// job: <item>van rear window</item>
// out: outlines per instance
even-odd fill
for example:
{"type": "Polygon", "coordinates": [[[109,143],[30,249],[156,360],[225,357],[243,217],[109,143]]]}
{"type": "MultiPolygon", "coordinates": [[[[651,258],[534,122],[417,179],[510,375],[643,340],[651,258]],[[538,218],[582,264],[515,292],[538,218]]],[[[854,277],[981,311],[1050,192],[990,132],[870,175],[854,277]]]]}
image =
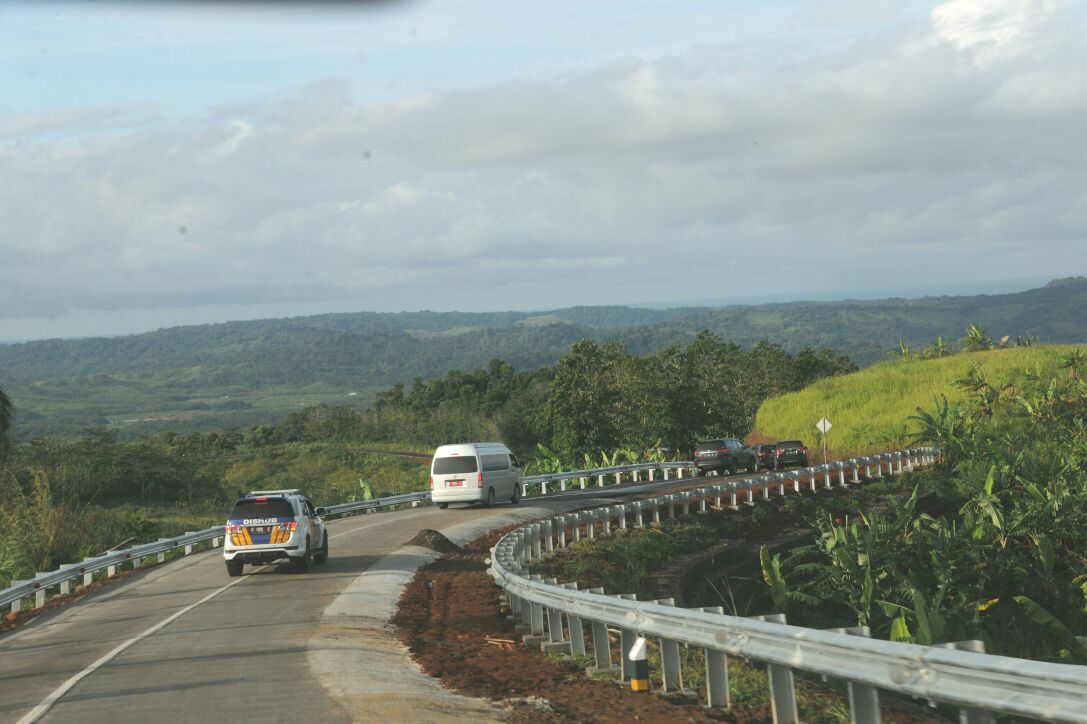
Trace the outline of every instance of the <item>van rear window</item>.
{"type": "Polygon", "coordinates": [[[450,457],[434,458],[432,472],[437,475],[450,474],[463,474],[477,472],[477,462],[475,456],[460,456],[456,457],[450,457]]]}
{"type": "Polygon", "coordinates": [[[295,513],[289,501],[283,498],[266,498],[264,499],[246,499],[237,501],[228,519],[231,520],[257,518],[271,518],[294,517],[295,513]]]}

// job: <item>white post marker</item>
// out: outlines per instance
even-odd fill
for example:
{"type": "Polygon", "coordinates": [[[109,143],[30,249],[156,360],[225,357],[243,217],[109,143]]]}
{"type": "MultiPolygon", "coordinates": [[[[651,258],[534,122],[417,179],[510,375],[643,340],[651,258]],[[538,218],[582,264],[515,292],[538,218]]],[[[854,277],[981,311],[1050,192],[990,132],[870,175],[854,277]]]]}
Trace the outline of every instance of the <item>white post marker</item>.
{"type": "Polygon", "coordinates": [[[827,461],[827,435],[833,424],[823,416],[816,424],[817,429],[821,430],[822,436],[823,458],[824,465],[827,461]]]}

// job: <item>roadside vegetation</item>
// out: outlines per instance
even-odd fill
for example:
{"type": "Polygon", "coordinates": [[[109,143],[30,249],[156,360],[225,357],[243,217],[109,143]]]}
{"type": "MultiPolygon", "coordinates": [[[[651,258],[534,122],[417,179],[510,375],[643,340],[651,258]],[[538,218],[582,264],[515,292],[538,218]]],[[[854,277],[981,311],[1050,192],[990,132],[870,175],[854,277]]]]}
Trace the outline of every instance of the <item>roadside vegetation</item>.
{"type": "Polygon", "coordinates": [[[1062,360],[1075,349],[1068,346],[1021,346],[981,351],[973,349],[974,342],[968,337],[964,342],[971,351],[952,353],[946,344],[940,352],[937,343],[920,350],[907,350],[908,354],[853,373],[820,380],[802,390],[783,394],[768,400],[758,410],[755,425],[761,435],[771,440],[803,439],[813,451],[818,449],[820,434],[814,425],[825,416],[833,425],[828,436],[828,447],[839,457],[848,457],[904,447],[912,443],[921,427],[912,417],[918,408],[930,408],[935,400],[945,398],[952,404],[959,404],[967,398],[969,390],[955,383],[977,367],[994,386],[1013,384],[1024,376],[1046,376],[1061,368],[1062,360]]]}
{"type": "Polygon", "coordinates": [[[321,505],[425,489],[428,471],[424,460],[365,453],[358,448],[413,451],[416,446],[386,442],[375,445],[360,443],[271,443],[254,448],[237,432],[180,435],[165,433],[134,441],[118,441],[106,431],[91,430],[75,440],[40,440],[11,448],[0,464],[0,586],[115,547],[146,541],[221,524],[230,505],[237,496],[254,489],[303,488],[321,505]]]}
{"type": "MultiPolygon", "coordinates": [[[[704,332],[687,347],[639,356],[619,344],[600,345],[588,339],[578,343],[554,367],[523,373],[501,359],[469,372],[455,371],[428,382],[418,379],[408,388],[398,384],[377,394],[374,408],[317,405],[287,415],[274,424],[202,433],[163,432],[135,439],[120,439],[108,428],[87,428],[77,438],[42,438],[0,450],[0,495],[5,500],[4,527],[0,532],[0,584],[118,546],[220,524],[233,498],[252,489],[302,488],[320,504],[420,490],[428,485],[426,460],[367,454],[364,449],[428,453],[441,442],[504,439],[537,472],[593,464],[663,458],[662,445],[689,445],[697,436],[743,432],[750,426],[759,402],[769,395],[800,388],[819,377],[855,369],[850,361],[828,350],[804,350],[793,356],[765,342],[747,351],[704,332]]],[[[20,424],[7,400],[0,407],[0,423],[20,424]]]]}
{"type": "MultiPolygon", "coordinates": [[[[1058,359],[1028,357],[1042,362],[996,380],[988,375],[992,367],[973,364],[954,384],[957,402],[943,397],[913,412],[914,444],[936,444],[943,452],[939,467],[902,478],[870,483],[839,496],[790,498],[746,511],[707,514],[665,524],[658,530],[627,530],[607,538],[584,542],[541,564],[539,572],[616,592],[647,594],[652,572],[685,554],[729,537],[755,542],[775,531],[805,527],[815,530],[810,542],[779,553],[764,549],[751,557],[749,568],[715,575],[712,571],[690,593],[689,605],[722,605],[737,616],[783,611],[792,623],[819,628],[868,624],[876,637],[927,644],[980,638],[990,653],[1036,659],[1087,664],[1087,496],[1087,354],[1071,348],[1058,359]]],[[[994,352],[994,358],[1011,359],[1007,352],[994,352]]],[[[938,367],[942,359],[922,363],[938,367]]]]}

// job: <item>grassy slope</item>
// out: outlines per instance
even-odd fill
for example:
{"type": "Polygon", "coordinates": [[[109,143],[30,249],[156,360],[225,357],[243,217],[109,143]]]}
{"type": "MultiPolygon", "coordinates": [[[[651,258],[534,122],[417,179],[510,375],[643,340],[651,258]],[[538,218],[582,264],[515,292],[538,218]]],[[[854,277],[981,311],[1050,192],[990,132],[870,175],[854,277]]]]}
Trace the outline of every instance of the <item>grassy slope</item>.
{"type": "Polygon", "coordinates": [[[1016,375],[1056,367],[1062,357],[1072,350],[1072,346],[1040,346],[961,354],[937,359],[909,359],[884,362],[852,374],[821,380],[803,390],[767,400],[757,413],[756,426],[761,433],[773,440],[800,438],[814,450],[820,447],[820,435],[814,425],[824,415],[833,425],[827,444],[838,455],[864,454],[907,445],[914,428],[908,419],[919,408],[932,409],[935,396],[944,395],[953,401],[964,396],[954,382],[965,377],[974,364],[980,364],[991,384],[1010,382],[1016,375]]]}

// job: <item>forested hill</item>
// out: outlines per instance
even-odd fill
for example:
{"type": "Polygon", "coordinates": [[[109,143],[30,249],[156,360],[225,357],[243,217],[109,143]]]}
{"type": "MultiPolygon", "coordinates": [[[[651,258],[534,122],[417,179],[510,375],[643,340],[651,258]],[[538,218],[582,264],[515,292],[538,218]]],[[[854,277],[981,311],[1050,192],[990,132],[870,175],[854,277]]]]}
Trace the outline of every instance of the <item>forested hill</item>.
{"type": "Polygon", "coordinates": [[[554,363],[575,341],[587,337],[623,340],[633,352],[642,353],[691,340],[703,328],[746,347],[765,339],[792,351],[807,347],[831,347],[863,366],[884,358],[901,340],[914,347],[932,343],[939,335],[949,342],[960,338],[969,323],[981,325],[991,337],[1032,335],[1047,343],[1087,342],[1087,278],[1077,277],[1053,282],[1042,288],[1014,294],[831,302],[805,302],[712,308],[641,309],[618,306],[569,308],[545,312],[449,313],[352,313],[179,327],[126,337],[39,341],[0,346],[0,385],[13,399],[18,410],[14,432],[19,440],[46,433],[71,433],[89,425],[109,424],[122,431],[193,427],[210,428],[263,422],[308,403],[369,404],[375,392],[396,383],[438,376],[451,369],[473,369],[498,356],[524,370],[554,363]]]}

